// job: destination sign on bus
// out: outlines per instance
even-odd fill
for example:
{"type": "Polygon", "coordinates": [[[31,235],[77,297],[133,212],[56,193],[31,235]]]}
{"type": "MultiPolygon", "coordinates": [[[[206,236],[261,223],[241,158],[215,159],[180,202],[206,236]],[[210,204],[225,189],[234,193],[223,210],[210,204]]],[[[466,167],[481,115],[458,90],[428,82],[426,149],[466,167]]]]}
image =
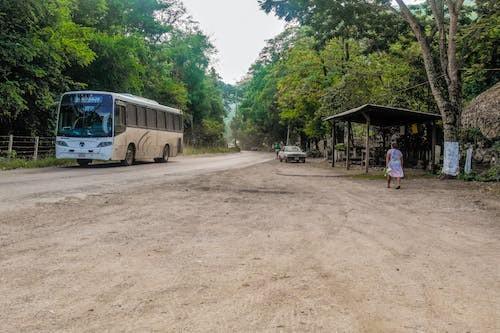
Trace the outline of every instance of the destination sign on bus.
{"type": "Polygon", "coordinates": [[[103,102],[103,95],[97,95],[89,94],[87,95],[80,94],[76,95],[71,95],[71,102],[75,104],[99,104],[103,102]]]}

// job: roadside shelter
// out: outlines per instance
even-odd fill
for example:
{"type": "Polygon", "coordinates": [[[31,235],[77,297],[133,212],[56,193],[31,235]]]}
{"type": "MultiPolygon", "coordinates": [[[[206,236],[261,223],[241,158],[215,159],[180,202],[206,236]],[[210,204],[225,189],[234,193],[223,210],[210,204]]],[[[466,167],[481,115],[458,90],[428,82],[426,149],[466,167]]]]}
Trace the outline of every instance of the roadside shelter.
{"type": "MultiPolygon", "coordinates": [[[[431,164],[435,166],[435,150],[437,138],[436,122],[441,120],[441,116],[437,114],[413,111],[407,109],[369,104],[367,104],[357,108],[349,110],[345,112],[327,117],[323,121],[328,121],[332,123],[332,141],[333,151],[332,166],[335,166],[336,129],[336,124],[339,122],[347,123],[348,138],[350,138],[352,133],[352,128],[351,123],[366,124],[366,129],[365,146],[364,163],[365,171],[368,172],[370,164],[370,126],[385,127],[408,126],[415,124],[424,124],[432,133],[431,154],[431,164]]],[[[350,156],[351,149],[349,139],[345,141],[346,157],[346,168],[350,168],[350,156]]]]}

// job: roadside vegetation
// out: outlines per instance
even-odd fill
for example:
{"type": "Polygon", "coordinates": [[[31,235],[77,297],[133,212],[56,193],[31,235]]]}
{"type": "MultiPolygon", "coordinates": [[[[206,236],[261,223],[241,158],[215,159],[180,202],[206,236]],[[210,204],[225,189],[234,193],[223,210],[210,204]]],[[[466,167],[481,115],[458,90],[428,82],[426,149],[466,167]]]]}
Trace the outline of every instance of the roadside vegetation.
{"type": "Polygon", "coordinates": [[[223,95],[228,88],[221,80],[218,74],[211,66],[211,59],[216,51],[209,39],[192,19],[180,0],[24,0],[8,0],[0,2],[0,48],[2,52],[0,59],[0,72],[2,76],[0,83],[0,135],[54,136],[56,104],[61,94],[67,91],[85,89],[129,93],[153,99],[163,104],[184,110],[186,140],[209,145],[222,145],[226,110],[223,95]]]}
{"type": "Polygon", "coordinates": [[[194,147],[188,146],[183,149],[183,155],[189,156],[190,155],[214,154],[236,153],[240,152],[240,148],[238,147],[234,147],[230,148],[226,147],[194,147]]]}
{"type": "Polygon", "coordinates": [[[469,174],[461,174],[459,178],[468,181],[492,182],[500,182],[500,165],[496,165],[491,167],[486,170],[479,172],[474,171],[469,174]]]}
{"type": "MultiPolygon", "coordinates": [[[[7,158],[0,157],[0,170],[26,169],[41,168],[61,166],[71,166],[77,163],[73,160],[60,160],[53,157],[48,157],[35,160],[14,157],[9,159],[7,158]]],[[[189,156],[192,155],[215,154],[221,154],[236,153],[240,152],[240,147],[234,147],[230,148],[221,146],[209,147],[188,147],[190,146],[184,148],[183,155],[189,156]]]]}
{"type": "Polygon", "coordinates": [[[240,86],[241,105],[232,123],[232,132],[244,147],[267,145],[286,139],[288,126],[294,138],[300,137],[302,144],[323,140],[332,130],[322,120],[325,116],[345,111],[364,104],[378,104],[404,107],[418,111],[440,113],[442,117],[445,142],[458,142],[461,109],[476,96],[500,80],[498,49],[500,38],[498,23],[500,19],[500,5],[498,1],[480,0],[473,2],[457,0],[444,2],[432,0],[408,7],[401,1],[392,2],[382,1],[334,1],[260,0],[262,9],[292,23],[287,30],[270,40],[240,86]]]}
{"type": "Polygon", "coordinates": [[[4,158],[0,158],[0,170],[10,170],[23,168],[24,169],[41,168],[57,166],[65,166],[76,165],[75,161],[67,160],[59,160],[54,157],[47,157],[49,158],[44,158],[36,160],[23,159],[19,158],[14,158],[10,159],[4,158]]]}

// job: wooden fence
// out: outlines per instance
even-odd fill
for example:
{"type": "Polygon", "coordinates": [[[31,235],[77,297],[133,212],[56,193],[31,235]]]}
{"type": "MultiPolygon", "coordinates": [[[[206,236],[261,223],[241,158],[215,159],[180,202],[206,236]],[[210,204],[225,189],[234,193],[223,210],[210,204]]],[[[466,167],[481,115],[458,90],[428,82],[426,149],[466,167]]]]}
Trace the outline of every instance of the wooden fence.
{"type": "Polygon", "coordinates": [[[41,137],[19,136],[9,135],[11,136],[0,136],[0,157],[11,159],[10,158],[36,159],[46,157],[50,157],[55,155],[55,137],[41,137]]]}

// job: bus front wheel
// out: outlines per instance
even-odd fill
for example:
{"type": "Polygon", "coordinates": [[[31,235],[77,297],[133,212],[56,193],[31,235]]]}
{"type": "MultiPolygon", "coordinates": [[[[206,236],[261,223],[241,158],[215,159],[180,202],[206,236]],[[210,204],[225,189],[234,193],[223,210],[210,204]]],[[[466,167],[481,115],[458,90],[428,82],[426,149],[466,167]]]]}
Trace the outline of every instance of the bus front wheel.
{"type": "Polygon", "coordinates": [[[78,159],[77,162],[78,165],[82,167],[87,167],[91,162],[91,160],[82,159],[78,159]]]}
{"type": "Polygon", "coordinates": [[[130,144],[127,149],[126,155],[124,160],[120,161],[123,166],[130,166],[134,163],[135,157],[135,149],[133,145],[131,144],[130,144]]]}

